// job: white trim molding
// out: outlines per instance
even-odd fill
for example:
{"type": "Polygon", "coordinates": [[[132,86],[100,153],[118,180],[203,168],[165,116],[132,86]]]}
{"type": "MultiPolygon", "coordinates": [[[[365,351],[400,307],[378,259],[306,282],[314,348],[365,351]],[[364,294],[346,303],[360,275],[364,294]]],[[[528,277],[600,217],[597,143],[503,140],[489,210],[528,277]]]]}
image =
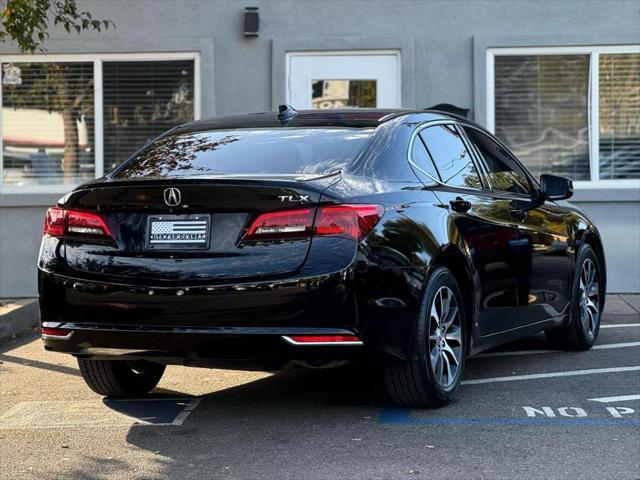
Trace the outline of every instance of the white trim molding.
{"type": "Polygon", "coordinates": [[[488,130],[495,134],[495,56],[553,55],[569,55],[573,54],[590,55],[588,99],[589,111],[588,119],[590,163],[590,181],[574,181],[574,186],[578,189],[608,188],[613,189],[640,189],[640,179],[600,180],[599,175],[599,54],[608,54],[640,53],[640,45],[628,45],[563,46],[546,46],[542,47],[530,46],[504,47],[492,47],[486,49],[486,125],[488,130]]]}
{"type": "MultiPolygon", "coordinates": [[[[195,120],[200,119],[202,111],[201,53],[197,51],[180,52],[111,53],[79,54],[72,53],[40,54],[0,54],[0,63],[20,63],[89,62],[93,63],[94,89],[94,113],[95,131],[94,146],[95,178],[101,177],[104,173],[103,91],[103,73],[102,64],[106,61],[133,62],[146,61],[192,60],[194,64],[194,90],[193,94],[194,106],[193,111],[195,120]]],[[[3,165],[2,156],[3,152],[2,137],[2,86],[0,83],[0,194],[59,194],[70,190],[75,185],[67,184],[43,185],[28,185],[20,186],[3,184],[3,165]]]]}

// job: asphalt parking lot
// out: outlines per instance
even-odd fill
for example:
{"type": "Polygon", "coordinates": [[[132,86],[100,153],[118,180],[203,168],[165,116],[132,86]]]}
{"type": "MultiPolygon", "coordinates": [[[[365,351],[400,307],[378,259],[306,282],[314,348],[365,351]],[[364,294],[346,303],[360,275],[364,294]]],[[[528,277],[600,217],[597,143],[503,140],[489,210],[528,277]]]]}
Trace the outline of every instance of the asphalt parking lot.
{"type": "Polygon", "coordinates": [[[0,344],[0,479],[106,478],[327,479],[511,478],[640,478],[640,314],[620,314],[614,310],[605,317],[597,346],[589,352],[552,352],[542,336],[533,337],[468,360],[459,401],[443,409],[418,411],[393,408],[384,399],[370,377],[352,369],[315,371],[295,370],[275,374],[169,367],[157,390],[147,399],[128,401],[104,401],[86,388],[71,357],[44,351],[36,334],[0,344]]]}

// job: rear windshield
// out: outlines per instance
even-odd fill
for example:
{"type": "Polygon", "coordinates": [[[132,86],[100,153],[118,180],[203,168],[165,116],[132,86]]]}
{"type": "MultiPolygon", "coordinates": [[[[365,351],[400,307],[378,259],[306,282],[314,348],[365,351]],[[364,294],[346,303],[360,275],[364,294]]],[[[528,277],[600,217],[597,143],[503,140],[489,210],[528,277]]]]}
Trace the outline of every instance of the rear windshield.
{"type": "Polygon", "coordinates": [[[115,178],[157,178],[202,175],[293,174],[322,174],[341,169],[356,158],[369,142],[374,129],[320,128],[281,128],[277,129],[243,129],[171,134],[164,136],[134,156],[115,173],[115,178]]]}

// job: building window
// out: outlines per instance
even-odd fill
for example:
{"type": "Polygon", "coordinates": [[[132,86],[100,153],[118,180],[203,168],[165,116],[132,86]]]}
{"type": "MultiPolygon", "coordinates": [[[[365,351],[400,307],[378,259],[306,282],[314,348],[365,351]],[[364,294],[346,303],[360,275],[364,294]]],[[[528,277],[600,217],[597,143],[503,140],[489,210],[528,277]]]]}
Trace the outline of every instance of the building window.
{"type": "Polygon", "coordinates": [[[640,53],[635,54],[600,54],[599,62],[599,179],[640,179],[640,53]]]}
{"type": "Polygon", "coordinates": [[[552,173],[571,177],[578,185],[612,181],[613,186],[636,185],[640,175],[640,47],[599,47],[491,49],[488,53],[488,125],[496,134],[537,177],[542,173],[552,173]]]}
{"type": "Polygon", "coordinates": [[[2,64],[4,74],[2,89],[2,139],[3,185],[30,185],[77,184],[95,177],[94,138],[95,124],[93,64],[89,62],[61,63],[28,63],[2,64]]]}
{"type": "Polygon", "coordinates": [[[66,191],[73,186],[100,176],[111,170],[151,139],[176,125],[193,120],[199,116],[198,93],[196,89],[196,54],[174,54],[90,55],[7,56],[0,58],[0,103],[2,110],[0,117],[0,191],[8,192],[66,191]]]}
{"type": "Polygon", "coordinates": [[[105,172],[111,170],[149,140],[176,125],[193,120],[194,116],[193,94],[194,80],[194,61],[178,61],[118,62],[103,62],[104,144],[104,164],[105,172]]]}
{"type": "Polygon", "coordinates": [[[377,104],[377,80],[311,80],[312,102],[312,109],[353,108],[375,108],[377,104]]]}

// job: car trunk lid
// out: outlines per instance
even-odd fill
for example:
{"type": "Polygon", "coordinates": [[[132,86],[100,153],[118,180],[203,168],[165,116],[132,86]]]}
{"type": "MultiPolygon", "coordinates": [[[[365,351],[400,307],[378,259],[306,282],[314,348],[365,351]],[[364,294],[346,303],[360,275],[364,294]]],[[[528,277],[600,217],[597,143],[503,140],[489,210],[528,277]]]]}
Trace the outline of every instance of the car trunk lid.
{"type": "Polygon", "coordinates": [[[113,241],[99,242],[71,236],[64,239],[64,255],[71,273],[87,278],[134,283],[157,284],[169,283],[181,285],[228,282],[237,279],[259,278],[287,275],[302,267],[309,248],[310,238],[303,238],[274,242],[243,242],[242,238],[252,220],[262,213],[301,207],[312,207],[320,202],[322,191],[340,178],[337,172],[325,176],[310,175],[231,176],[188,179],[122,181],[107,180],[88,185],[65,198],[64,208],[99,213],[113,235],[113,241]]]}

